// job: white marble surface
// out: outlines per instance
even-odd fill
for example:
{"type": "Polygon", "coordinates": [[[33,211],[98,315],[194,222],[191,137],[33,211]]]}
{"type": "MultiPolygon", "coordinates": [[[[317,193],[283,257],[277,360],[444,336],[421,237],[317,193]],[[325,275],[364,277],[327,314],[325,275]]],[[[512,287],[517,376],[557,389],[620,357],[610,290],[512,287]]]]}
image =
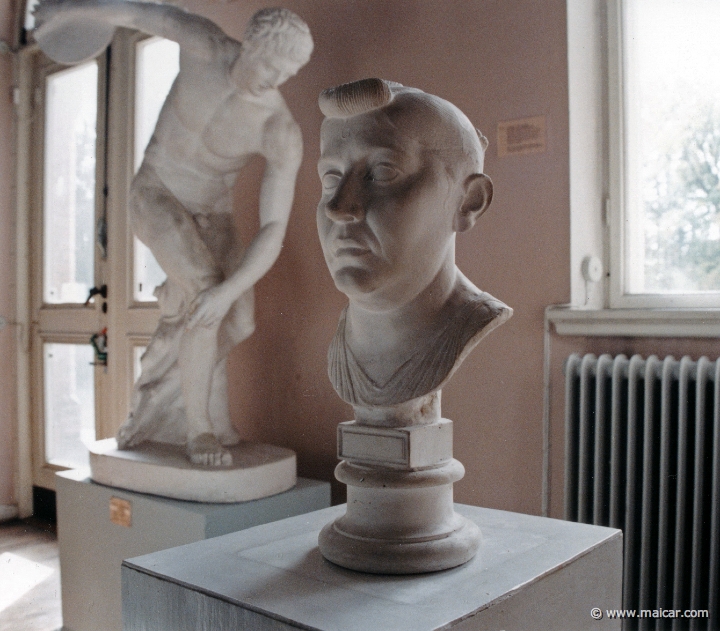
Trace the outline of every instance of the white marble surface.
{"type": "Polygon", "coordinates": [[[110,43],[114,35],[115,27],[97,20],[82,18],[75,18],[65,21],[57,21],[49,27],[36,35],[36,40],[41,48],[50,58],[59,63],[68,64],[75,64],[87,61],[101,54],[110,43]]]}
{"type": "Polygon", "coordinates": [[[134,234],[149,248],[168,278],[156,291],[162,318],[141,360],[142,372],[134,387],[129,417],[116,434],[119,446],[130,450],[148,441],[185,445],[188,457],[198,466],[229,465],[233,454],[227,447],[240,441],[228,414],[226,357],[231,349],[255,332],[253,287],[269,270],[280,254],[293,202],[295,183],[303,152],[302,134],[278,88],[308,62],[314,45],[308,27],[299,16],[284,8],[261,9],[251,17],[241,42],[223,32],[216,23],[171,4],[128,0],[40,0],[35,9],[35,37],[43,51],[59,62],[79,61],[102,51],[117,27],[125,27],[178,42],[180,49],[180,69],[163,106],[128,195],[128,214],[134,234]],[[234,187],[239,173],[254,155],[265,159],[258,206],[258,230],[247,243],[242,243],[233,218],[234,187]]]}
{"type": "Polygon", "coordinates": [[[475,286],[455,265],[455,234],[470,230],[489,207],[493,196],[493,184],[483,170],[488,141],[456,106],[437,96],[390,81],[370,78],[323,90],[318,101],[325,118],[322,124],[318,170],[323,188],[316,215],[319,236],[325,260],[337,288],[350,300],[342,315],[328,355],[330,380],[341,398],[356,407],[391,407],[438,392],[480,340],[511,317],[513,309],[475,286]]]}
{"type": "Polygon", "coordinates": [[[453,512],[453,483],[462,477],[462,467],[452,459],[451,423],[440,419],[440,390],[480,340],[511,317],[513,309],[475,286],[455,264],[456,233],[470,230],[492,203],[493,181],[483,172],[487,140],[455,105],[437,96],[390,81],[370,77],[324,90],[318,100],[325,118],[321,127],[319,171],[323,191],[315,214],[324,257],[336,287],[349,298],[328,351],[329,378],[340,398],[354,406],[356,422],[339,427],[339,450],[343,475],[336,477],[347,485],[347,513],[321,531],[318,545],[326,559],[350,569],[376,573],[405,574],[452,568],[466,562],[477,552],[481,534],[474,524],[453,512]],[[436,475],[419,486],[411,484],[414,470],[433,468],[436,475]],[[384,483],[368,487],[365,468],[373,468],[373,476],[386,472],[384,483]],[[396,469],[405,469],[407,475],[397,475],[396,469]]]}
{"type": "Polygon", "coordinates": [[[457,512],[479,524],[485,538],[478,556],[462,566],[437,573],[407,576],[381,576],[348,571],[324,560],[316,545],[317,533],[324,524],[342,514],[346,507],[338,506],[211,540],[126,561],[123,568],[125,630],[179,631],[230,628],[258,630],[304,628],[326,631],[426,631],[440,629],[555,629],[619,629],[618,620],[594,621],[590,616],[591,608],[620,608],[622,576],[622,535],[618,530],[456,504],[457,512]]]}
{"type": "Polygon", "coordinates": [[[198,467],[188,462],[183,446],[145,443],[132,450],[119,450],[114,438],[94,442],[89,448],[91,477],[95,482],[134,491],[170,498],[200,502],[228,503],[249,501],[273,495],[289,490],[296,484],[296,453],[291,450],[267,444],[242,442],[229,448],[233,461],[231,465],[218,467],[198,467]]]}

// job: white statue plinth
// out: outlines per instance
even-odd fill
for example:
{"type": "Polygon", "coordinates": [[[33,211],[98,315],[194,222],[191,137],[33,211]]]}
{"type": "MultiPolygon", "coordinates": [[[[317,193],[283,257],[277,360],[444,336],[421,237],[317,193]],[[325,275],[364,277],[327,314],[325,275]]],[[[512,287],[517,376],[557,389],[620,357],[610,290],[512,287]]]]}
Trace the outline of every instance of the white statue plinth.
{"type": "Polygon", "coordinates": [[[482,534],[473,522],[456,513],[453,508],[453,484],[464,476],[464,466],[452,457],[452,421],[440,418],[440,392],[392,409],[392,413],[380,415],[377,408],[371,411],[358,408],[359,420],[340,424],[338,428],[338,457],[342,459],[335,472],[336,478],[347,485],[347,513],[321,530],[318,545],[325,558],[344,567],[360,571],[385,574],[404,574],[443,570],[465,563],[477,553],[482,534]]]}
{"type": "Polygon", "coordinates": [[[121,563],[125,559],[222,535],[330,506],[330,483],[300,478],[291,490],[269,497],[244,503],[202,503],[170,499],[128,491],[93,483],[85,469],[59,472],[56,477],[59,546],[63,624],[63,631],[118,631],[122,630],[121,593],[121,563]],[[122,525],[113,520],[112,507],[118,503],[126,505],[122,525]]]}
{"type": "Polygon", "coordinates": [[[118,450],[115,438],[95,442],[89,447],[91,476],[92,480],[101,484],[169,498],[201,502],[224,503],[244,502],[274,495],[291,489],[296,484],[296,455],[294,451],[272,445],[242,442],[229,448],[232,455],[232,465],[216,467],[198,467],[191,464],[186,457],[184,446],[155,443],[146,443],[132,450],[118,450]]]}

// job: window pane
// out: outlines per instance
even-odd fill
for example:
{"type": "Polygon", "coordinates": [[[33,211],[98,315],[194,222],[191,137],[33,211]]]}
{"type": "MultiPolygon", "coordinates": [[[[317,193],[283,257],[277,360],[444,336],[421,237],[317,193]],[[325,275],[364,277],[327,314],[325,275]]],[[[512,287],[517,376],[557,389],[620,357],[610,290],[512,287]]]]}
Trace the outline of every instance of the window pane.
{"type": "Polygon", "coordinates": [[[45,456],[48,463],[75,468],[89,465],[87,446],[95,440],[94,370],[91,364],[94,358],[92,346],[84,344],[46,343],[44,349],[45,456]]]}
{"type": "Polygon", "coordinates": [[[136,236],[134,239],[134,274],[135,278],[134,291],[134,300],[140,302],[149,302],[158,300],[154,294],[155,289],[165,281],[166,275],[157,262],[149,248],[143,244],[136,236]]]}
{"type": "Polygon", "coordinates": [[[135,110],[135,171],[139,168],[143,158],[144,152],[154,130],[159,113],[167,95],[179,70],[179,46],[176,42],[156,37],[140,41],[136,47],[136,87],[135,110]]]}
{"type": "Polygon", "coordinates": [[[631,293],[680,293],[720,291],[720,83],[720,3],[716,0],[627,0],[625,18],[626,201],[628,212],[626,248],[627,287],[631,293]]]}
{"type": "Polygon", "coordinates": [[[97,64],[92,62],[46,77],[46,115],[44,165],[44,272],[43,298],[46,303],[83,303],[94,280],[95,171],[96,154],[95,150],[97,107],[97,64]]]}
{"type": "Polygon", "coordinates": [[[27,0],[26,5],[24,24],[24,28],[28,31],[30,31],[34,28],[35,21],[34,17],[32,13],[35,7],[39,2],[39,0],[27,0]]]}
{"type": "Polygon", "coordinates": [[[133,383],[137,382],[141,375],[142,369],[141,363],[141,359],[143,355],[147,348],[147,346],[133,346],[133,383]]]}
{"type": "MultiPolygon", "coordinates": [[[[179,70],[179,47],[177,43],[159,38],[151,38],[137,44],[136,56],[135,151],[135,171],[139,168],[143,158],[145,149],[151,137],[161,108],[179,70]]],[[[135,237],[134,242],[134,299],[141,302],[154,301],[154,288],[164,282],[166,276],[147,247],[135,237]]]]}

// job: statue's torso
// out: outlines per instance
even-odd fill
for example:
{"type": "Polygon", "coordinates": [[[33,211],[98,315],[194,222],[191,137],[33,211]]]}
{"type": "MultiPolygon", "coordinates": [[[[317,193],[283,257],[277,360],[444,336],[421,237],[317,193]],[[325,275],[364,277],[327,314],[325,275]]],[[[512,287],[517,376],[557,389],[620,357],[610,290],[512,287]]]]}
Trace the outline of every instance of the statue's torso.
{"type": "Polygon", "coordinates": [[[161,110],[156,127],[145,154],[145,161],[153,167],[167,187],[191,213],[227,212],[231,211],[230,196],[238,173],[253,155],[262,154],[268,120],[272,117],[285,117],[290,115],[279,92],[268,93],[262,99],[240,96],[229,79],[229,64],[191,62],[185,64],[161,110]]]}

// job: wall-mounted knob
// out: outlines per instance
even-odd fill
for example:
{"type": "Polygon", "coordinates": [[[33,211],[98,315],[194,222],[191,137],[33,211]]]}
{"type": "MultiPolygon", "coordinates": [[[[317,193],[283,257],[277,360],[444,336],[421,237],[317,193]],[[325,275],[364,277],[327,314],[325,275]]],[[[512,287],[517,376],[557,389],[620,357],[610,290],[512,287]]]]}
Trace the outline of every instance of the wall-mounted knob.
{"type": "Polygon", "coordinates": [[[588,282],[597,282],[601,280],[603,272],[603,268],[602,261],[596,256],[587,256],[582,260],[581,269],[584,280],[588,282]]]}

